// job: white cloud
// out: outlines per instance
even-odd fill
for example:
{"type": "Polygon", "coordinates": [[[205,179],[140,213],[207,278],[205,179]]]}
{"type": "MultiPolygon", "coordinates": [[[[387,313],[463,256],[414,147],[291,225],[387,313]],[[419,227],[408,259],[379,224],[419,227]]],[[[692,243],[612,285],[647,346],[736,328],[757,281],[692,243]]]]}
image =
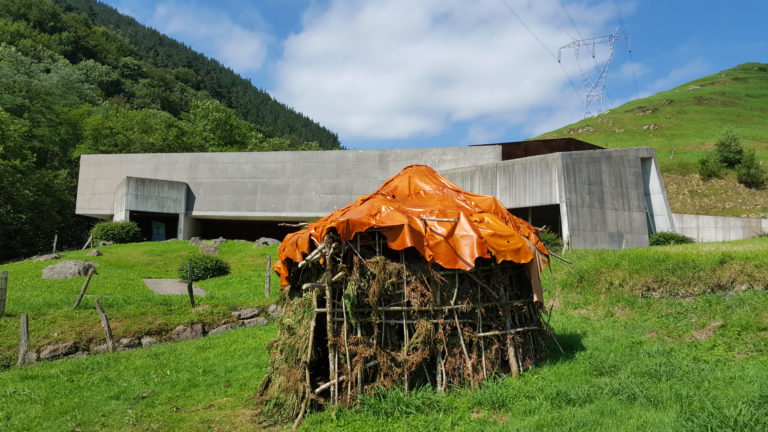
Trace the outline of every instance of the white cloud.
{"type": "Polygon", "coordinates": [[[256,30],[248,29],[236,23],[221,10],[210,9],[189,3],[171,1],[157,4],[148,23],[162,32],[180,40],[224,64],[239,73],[255,72],[261,68],[267,55],[267,47],[271,38],[265,33],[256,30]]]}
{"type": "MultiPolygon", "coordinates": [[[[373,2],[353,0],[332,0],[326,9],[315,8],[305,16],[303,30],[285,40],[283,57],[278,61],[275,93],[278,98],[349,139],[391,139],[433,136],[442,132],[449,122],[462,121],[470,123],[469,138],[492,138],[508,127],[524,125],[527,121],[544,122],[548,119],[572,116],[573,102],[577,99],[561,68],[499,0],[466,1],[462,0],[384,0],[373,2]]],[[[507,0],[513,9],[551,52],[570,41],[568,20],[557,1],[542,2],[507,0]]],[[[602,34],[614,11],[611,2],[588,6],[569,1],[569,10],[586,37],[602,34]]],[[[577,86],[581,84],[574,67],[563,57],[563,63],[577,86]]]]}
{"type": "Polygon", "coordinates": [[[708,74],[709,67],[706,61],[699,59],[694,59],[676,68],[671,70],[664,76],[658,79],[652,83],[645,89],[641,93],[643,97],[662,91],[669,90],[686,82],[691,80],[696,79],[708,74]]]}

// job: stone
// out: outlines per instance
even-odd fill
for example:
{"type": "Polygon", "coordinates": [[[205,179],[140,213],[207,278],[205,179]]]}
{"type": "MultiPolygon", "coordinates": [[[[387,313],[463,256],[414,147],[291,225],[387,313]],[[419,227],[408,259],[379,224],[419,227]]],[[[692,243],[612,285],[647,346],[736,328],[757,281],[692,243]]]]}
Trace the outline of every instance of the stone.
{"type": "Polygon", "coordinates": [[[657,124],[653,123],[651,124],[647,124],[642,126],[642,129],[645,130],[654,130],[659,129],[659,126],[657,124]]]}
{"type": "Polygon", "coordinates": [[[253,247],[262,247],[269,246],[282,243],[280,241],[273,238],[263,237],[261,237],[255,241],[253,247]]]}
{"type": "Polygon", "coordinates": [[[225,238],[221,237],[220,237],[216,239],[215,239],[210,242],[211,244],[217,246],[226,243],[227,240],[225,238]]]}
{"type": "Polygon", "coordinates": [[[74,354],[70,355],[69,355],[63,358],[83,358],[88,356],[90,354],[87,352],[83,351],[79,351],[74,354]]]}
{"type": "Polygon", "coordinates": [[[97,249],[93,249],[87,253],[87,256],[102,256],[103,254],[102,252],[97,249]]]}
{"type": "Polygon", "coordinates": [[[109,347],[110,346],[106,343],[92,347],[89,351],[93,354],[101,354],[110,352],[109,347]]]}
{"type": "Polygon", "coordinates": [[[57,253],[52,253],[54,254],[49,254],[40,256],[35,258],[34,259],[35,262],[40,262],[59,259],[63,256],[57,253]]]}
{"type": "Polygon", "coordinates": [[[250,327],[263,326],[268,324],[268,322],[267,318],[263,317],[256,317],[258,318],[254,318],[243,321],[243,323],[246,327],[250,327]]]}
{"type": "Polygon", "coordinates": [[[244,320],[256,317],[261,313],[261,308],[247,308],[232,312],[231,315],[235,318],[239,320],[244,320]]]}
{"type": "Polygon", "coordinates": [[[199,245],[203,242],[202,241],[200,237],[192,237],[191,239],[190,237],[189,244],[192,245],[199,245]]]}
{"type": "Polygon", "coordinates": [[[42,279],[67,279],[87,275],[88,271],[93,268],[95,270],[96,263],[72,260],[66,260],[47,267],[42,272],[42,279]]]}
{"type": "Polygon", "coordinates": [[[38,353],[36,352],[27,352],[25,355],[25,360],[24,364],[28,364],[27,365],[36,363],[38,361],[39,357],[38,353]]]}
{"type": "Polygon", "coordinates": [[[118,343],[118,346],[121,348],[128,349],[137,348],[141,345],[141,341],[139,339],[135,338],[121,338],[118,343]]]}
{"type": "Polygon", "coordinates": [[[100,247],[110,246],[115,244],[114,242],[110,241],[100,241],[97,246],[100,247]]]}
{"type": "Polygon", "coordinates": [[[626,130],[622,129],[618,128],[620,129],[615,129],[615,132],[618,133],[622,133],[626,130]]]}
{"type": "Polygon", "coordinates": [[[184,340],[195,339],[199,338],[203,336],[204,330],[202,324],[192,324],[192,327],[180,325],[172,331],[172,337],[177,340],[184,340]]]}
{"type": "Polygon", "coordinates": [[[145,348],[161,343],[157,338],[150,336],[143,336],[140,341],[141,342],[141,346],[145,348]]]}
{"type": "Polygon", "coordinates": [[[225,324],[216,328],[212,330],[208,333],[208,336],[224,333],[228,331],[234,330],[243,326],[243,323],[239,322],[234,322],[236,323],[231,323],[225,324]]]}
{"type": "Polygon", "coordinates": [[[39,356],[39,360],[44,360],[67,356],[73,354],[77,352],[77,347],[75,342],[68,342],[64,343],[56,344],[46,346],[40,349],[39,356]]]}
{"type": "Polygon", "coordinates": [[[201,245],[199,249],[200,253],[210,255],[218,255],[220,250],[220,246],[210,245],[201,245]]]}
{"type": "Polygon", "coordinates": [[[200,312],[200,311],[204,311],[210,309],[210,305],[205,304],[207,305],[203,305],[197,306],[194,308],[194,310],[200,312]]]}
{"type": "Polygon", "coordinates": [[[692,90],[701,88],[701,86],[699,85],[693,85],[689,87],[688,86],[688,90],[692,90]]]}
{"type": "Polygon", "coordinates": [[[268,313],[274,318],[278,318],[282,316],[284,312],[284,308],[283,307],[276,304],[271,304],[268,308],[268,313]]]}

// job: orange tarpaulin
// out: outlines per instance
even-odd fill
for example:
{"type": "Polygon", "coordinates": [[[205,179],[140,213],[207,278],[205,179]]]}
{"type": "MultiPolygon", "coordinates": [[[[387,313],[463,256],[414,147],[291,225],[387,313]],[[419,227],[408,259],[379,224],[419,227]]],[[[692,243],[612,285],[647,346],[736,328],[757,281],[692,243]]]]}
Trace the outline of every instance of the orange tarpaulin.
{"type": "Polygon", "coordinates": [[[535,229],[528,223],[510,214],[496,198],[466,192],[444,178],[431,168],[423,165],[410,165],[385,182],[378,190],[334,211],[316,222],[308,224],[307,229],[288,234],[279,248],[279,260],[274,266],[284,286],[288,283],[289,261],[301,262],[332,228],[345,241],[349,241],[357,234],[372,228],[381,229],[390,249],[397,250],[414,247],[431,263],[436,263],[445,268],[468,270],[474,268],[476,257],[493,258],[498,262],[509,261],[520,263],[531,262],[535,255],[536,280],[541,264],[546,264],[548,252],[541,242],[535,229]]]}

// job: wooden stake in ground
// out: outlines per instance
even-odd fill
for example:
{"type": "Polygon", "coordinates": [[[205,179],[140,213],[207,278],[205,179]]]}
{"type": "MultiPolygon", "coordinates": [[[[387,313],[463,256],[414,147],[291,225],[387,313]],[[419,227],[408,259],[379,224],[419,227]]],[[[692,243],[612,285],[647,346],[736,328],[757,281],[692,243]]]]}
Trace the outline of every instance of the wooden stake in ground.
{"type": "Polygon", "coordinates": [[[270,291],[271,285],[271,256],[267,255],[266,267],[265,280],[265,285],[264,294],[266,298],[269,298],[271,293],[270,291]]]}
{"type": "Polygon", "coordinates": [[[7,271],[3,271],[0,275],[0,316],[1,318],[4,314],[6,302],[7,287],[8,273],[7,271]]]}
{"type": "Polygon", "coordinates": [[[57,244],[58,236],[59,235],[55,234],[53,242],[52,253],[56,253],[57,244]]]}
{"type": "Polygon", "coordinates": [[[91,233],[88,238],[82,249],[83,250],[85,250],[92,242],[93,234],[91,233]]]}
{"type": "Polygon", "coordinates": [[[193,278],[192,263],[190,260],[188,263],[188,272],[187,276],[188,276],[187,290],[191,306],[191,307],[195,308],[195,303],[193,289],[193,278]]]}
{"type": "Polygon", "coordinates": [[[26,355],[28,348],[29,337],[28,318],[28,314],[24,314],[21,316],[20,327],[20,344],[19,355],[17,363],[17,366],[24,366],[26,359],[26,355]]]}
{"type": "Polygon", "coordinates": [[[88,272],[87,278],[86,279],[82,287],[78,297],[73,307],[73,309],[77,309],[81,302],[84,296],[95,270],[92,266],[88,272]]]}
{"type": "Polygon", "coordinates": [[[110,352],[115,352],[116,348],[108,318],[105,312],[98,299],[95,299],[94,303],[100,318],[102,326],[104,329],[106,339],[110,352]]]}

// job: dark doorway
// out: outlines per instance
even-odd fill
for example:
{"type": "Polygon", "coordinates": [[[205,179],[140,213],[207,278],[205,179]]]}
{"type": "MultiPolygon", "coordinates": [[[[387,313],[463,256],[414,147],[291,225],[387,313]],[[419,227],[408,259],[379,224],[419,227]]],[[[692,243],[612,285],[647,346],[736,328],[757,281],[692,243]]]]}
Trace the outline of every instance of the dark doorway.
{"type": "Polygon", "coordinates": [[[149,241],[163,241],[169,239],[176,238],[178,230],[178,214],[176,214],[130,211],[130,220],[137,223],[145,239],[149,241]]]}
{"type": "Polygon", "coordinates": [[[560,215],[560,208],[558,204],[552,205],[528,207],[512,209],[507,209],[514,215],[530,223],[536,227],[542,227],[546,226],[549,230],[555,233],[559,236],[562,236],[562,231],[560,215]]]}

